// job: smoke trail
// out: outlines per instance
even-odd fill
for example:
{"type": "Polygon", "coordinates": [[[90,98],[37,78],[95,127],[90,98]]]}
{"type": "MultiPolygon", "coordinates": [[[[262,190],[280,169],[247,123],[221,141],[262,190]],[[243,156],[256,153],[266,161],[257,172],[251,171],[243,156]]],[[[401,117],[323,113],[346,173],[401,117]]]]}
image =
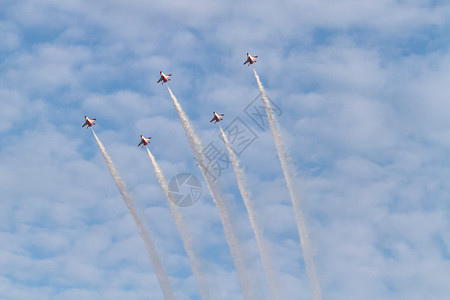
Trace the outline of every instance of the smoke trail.
{"type": "Polygon", "coordinates": [[[261,95],[268,118],[278,155],[289,192],[293,208],[302,247],[307,276],[308,276],[314,299],[318,300],[321,299],[321,291],[314,264],[313,258],[313,254],[304,217],[300,204],[300,200],[296,193],[293,181],[295,174],[294,169],[288,165],[287,154],[285,151],[285,146],[282,140],[279,123],[272,114],[269,101],[259,77],[254,68],[254,73],[261,95]]]}
{"type": "MultiPolygon", "coordinates": [[[[242,253],[236,234],[229,215],[216,183],[207,174],[205,168],[200,167],[203,177],[204,177],[213,200],[216,205],[223,227],[225,235],[233,260],[236,270],[241,291],[243,295],[244,299],[254,299],[252,290],[242,253]]],[[[202,143],[195,133],[188,118],[182,109],[176,98],[168,86],[168,90],[181,120],[187,137],[198,165],[202,166],[203,162],[202,143]]]]}
{"type": "Polygon", "coordinates": [[[274,299],[279,300],[280,298],[273,267],[267,248],[262,231],[258,222],[253,203],[250,199],[250,194],[246,187],[243,170],[239,166],[238,160],[229,143],[228,139],[220,125],[219,125],[223,140],[224,140],[235,175],[240,193],[247,210],[251,225],[254,232],[258,247],[260,251],[262,263],[267,281],[269,286],[269,290],[271,294],[271,298],[274,299]]]}
{"type": "Polygon", "coordinates": [[[129,211],[134,221],[145,244],[149,256],[154,269],[155,274],[157,278],[163,293],[164,299],[169,300],[175,300],[175,299],[169,280],[159,257],[149,234],[145,228],[126,190],[126,188],[105,148],[93,130],[92,131],[94,136],[102,154],[113,178],[115,183],[118,188],[129,211]]]}
{"type": "Polygon", "coordinates": [[[201,265],[199,260],[195,255],[193,248],[192,240],[187,231],[187,227],[185,225],[183,221],[182,216],[178,209],[177,205],[174,205],[169,194],[169,190],[168,186],[161,169],[157,163],[153,155],[147,147],[148,155],[150,159],[154,169],[155,174],[160,185],[168,205],[174,218],[186,252],[191,262],[192,266],[192,270],[195,277],[198,283],[201,297],[203,300],[207,300],[211,299],[207,286],[207,283],[201,271],[201,265]]]}

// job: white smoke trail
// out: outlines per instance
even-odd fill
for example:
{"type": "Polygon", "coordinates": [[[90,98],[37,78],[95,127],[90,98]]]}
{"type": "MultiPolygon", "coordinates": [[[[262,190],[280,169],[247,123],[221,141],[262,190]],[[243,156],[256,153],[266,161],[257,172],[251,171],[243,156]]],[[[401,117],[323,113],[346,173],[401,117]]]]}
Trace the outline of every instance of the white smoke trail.
{"type": "Polygon", "coordinates": [[[153,267],[155,273],[163,293],[164,299],[169,300],[175,300],[174,294],[171,287],[170,283],[161,261],[150,236],[142,222],[126,190],[126,188],[105,148],[93,130],[92,131],[94,136],[102,154],[113,178],[115,183],[118,188],[129,211],[135,223],[144,242],[153,267]]]}
{"type": "Polygon", "coordinates": [[[280,127],[278,122],[273,115],[270,107],[270,103],[265,92],[264,88],[255,69],[254,74],[259,88],[266,112],[268,117],[269,123],[273,136],[278,155],[289,192],[293,208],[301,243],[307,276],[308,276],[314,299],[319,300],[321,299],[321,291],[313,259],[313,254],[305,221],[301,207],[299,198],[296,194],[296,191],[294,186],[293,179],[295,176],[295,171],[288,163],[288,156],[285,150],[286,148],[282,139],[280,127]]]}
{"type": "Polygon", "coordinates": [[[258,247],[260,251],[262,263],[272,300],[273,299],[279,300],[280,298],[276,281],[276,278],[271,260],[267,248],[262,231],[258,222],[253,203],[250,199],[250,192],[247,190],[245,182],[245,176],[242,169],[240,168],[238,160],[229,143],[229,141],[221,126],[219,125],[223,140],[224,140],[235,175],[240,193],[247,210],[251,225],[254,232],[258,247]]]}
{"type": "Polygon", "coordinates": [[[203,300],[207,300],[211,299],[205,278],[201,272],[201,264],[195,254],[193,245],[192,240],[187,231],[187,228],[183,221],[182,216],[178,208],[172,201],[169,193],[169,189],[166,181],[161,169],[157,163],[155,158],[148,148],[147,149],[148,155],[150,159],[154,169],[155,174],[163,192],[164,196],[173,216],[184,246],[186,252],[190,260],[192,265],[192,269],[194,276],[198,282],[200,294],[203,300]]]}
{"type": "Polygon", "coordinates": [[[168,90],[181,120],[187,137],[195,158],[207,183],[208,188],[218,211],[223,227],[225,235],[233,260],[236,270],[241,291],[243,295],[244,299],[254,299],[253,293],[240,246],[233,226],[223,199],[222,198],[217,185],[206,172],[205,168],[200,167],[203,165],[202,143],[195,133],[191,125],[189,120],[169,87],[168,90]]]}

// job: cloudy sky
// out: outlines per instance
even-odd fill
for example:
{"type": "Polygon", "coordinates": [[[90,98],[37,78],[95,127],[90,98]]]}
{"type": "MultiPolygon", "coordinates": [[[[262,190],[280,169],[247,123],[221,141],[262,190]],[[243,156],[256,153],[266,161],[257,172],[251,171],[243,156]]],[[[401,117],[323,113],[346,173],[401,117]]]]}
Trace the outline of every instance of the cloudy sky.
{"type": "MultiPolygon", "coordinates": [[[[198,288],[172,218],[145,150],[136,147],[140,134],[153,137],[150,147],[168,180],[181,172],[198,176],[204,187],[199,202],[182,210],[214,299],[243,299],[218,215],[199,171],[166,87],[156,83],[160,70],[173,74],[170,85],[205,145],[226,152],[217,127],[209,123],[213,110],[225,114],[222,126],[239,126],[246,129],[246,144],[235,143],[273,260],[282,299],[311,299],[295,219],[267,120],[260,113],[259,91],[251,67],[243,66],[246,52],[259,56],[255,67],[275,107],[293,164],[298,174],[297,183],[312,245],[317,273],[324,299],[446,299],[450,293],[450,103],[450,6],[447,1],[403,0],[360,1],[350,0],[217,1],[71,0],[0,0],[0,294],[2,299],[162,299],[162,294],[143,243],[90,132],[82,127],[84,115],[97,118],[95,129],[117,167],[153,239],[178,299],[200,299],[198,288]]],[[[216,159],[211,164],[225,168],[215,173],[228,203],[259,300],[269,298],[256,243],[230,166],[216,159]]]]}

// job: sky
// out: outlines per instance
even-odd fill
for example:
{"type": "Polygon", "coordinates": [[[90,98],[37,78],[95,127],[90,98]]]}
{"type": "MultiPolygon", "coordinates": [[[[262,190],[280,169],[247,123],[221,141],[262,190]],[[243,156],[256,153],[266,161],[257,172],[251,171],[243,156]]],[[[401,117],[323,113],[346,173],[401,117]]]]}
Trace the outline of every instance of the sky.
{"type": "MultiPolygon", "coordinates": [[[[447,1],[403,0],[360,1],[348,0],[219,1],[79,0],[1,0],[0,5],[0,289],[1,299],[164,299],[143,243],[90,131],[82,127],[85,115],[97,119],[94,128],[117,168],[155,244],[177,299],[200,299],[198,287],[172,217],[145,150],[137,147],[140,134],[152,137],[150,147],[168,181],[178,174],[187,173],[198,177],[203,187],[199,201],[181,209],[214,299],[243,299],[218,214],[195,160],[166,87],[156,83],[160,71],[173,74],[169,84],[205,146],[225,154],[226,150],[218,127],[209,122],[213,111],[224,113],[223,128],[246,128],[242,144],[234,142],[273,260],[282,299],[312,299],[291,203],[267,120],[261,113],[261,102],[252,67],[243,66],[247,52],[258,56],[255,68],[274,107],[294,169],[302,207],[314,253],[314,261],[323,299],[446,299],[450,293],[450,182],[450,84],[450,5],[447,1]]],[[[231,167],[216,159],[211,162],[225,167],[215,174],[232,216],[258,299],[269,299],[258,249],[231,167]]]]}

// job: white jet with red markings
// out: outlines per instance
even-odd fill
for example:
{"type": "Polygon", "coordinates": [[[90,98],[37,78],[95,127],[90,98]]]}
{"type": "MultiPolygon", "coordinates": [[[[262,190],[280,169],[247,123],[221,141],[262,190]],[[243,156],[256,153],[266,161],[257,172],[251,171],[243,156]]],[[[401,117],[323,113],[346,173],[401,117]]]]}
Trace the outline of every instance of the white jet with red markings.
{"type": "Polygon", "coordinates": [[[173,75],[171,74],[166,74],[168,75],[164,74],[161,70],[160,73],[160,79],[156,82],[158,83],[162,81],[162,84],[166,83],[172,79],[168,78],[173,75]]]}
{"type": "Polygon", "coordinates": [[[151,137],[146,138],[142,135],[140,135],[141,140],[139,144],[138,145],[138,146],[142,145],[142,147],[147,146],[150,142],[151,137]]]}
{"type": "Polygon", "coordinates": [[[244,66],[247,62],[248,63],[248,67],[249,66],[257,61],[255,59],[259,56],[251,56],[248,52],[247,54],[247,59],[244,63],[244,66]]]}
{"type": "Polygon", "coordinates": [[[87,125],[86,129],[87,127],[87,129],[92,126],[96,124],[93,122],[97,119],[96,118],[90,119],[86,116],[84,116],[85,118],[85,123],[81,126],[83,127],[87,125]]]}
{"type": "Polygon", "coordinates": [[[216,123],[221,121],[223,116],[225,115],[223,114],[218,114],[215,112],[213,112],[213,117],[210,122],[215,121],[214,125],[215,123],[216,125],[216,123]]]}

